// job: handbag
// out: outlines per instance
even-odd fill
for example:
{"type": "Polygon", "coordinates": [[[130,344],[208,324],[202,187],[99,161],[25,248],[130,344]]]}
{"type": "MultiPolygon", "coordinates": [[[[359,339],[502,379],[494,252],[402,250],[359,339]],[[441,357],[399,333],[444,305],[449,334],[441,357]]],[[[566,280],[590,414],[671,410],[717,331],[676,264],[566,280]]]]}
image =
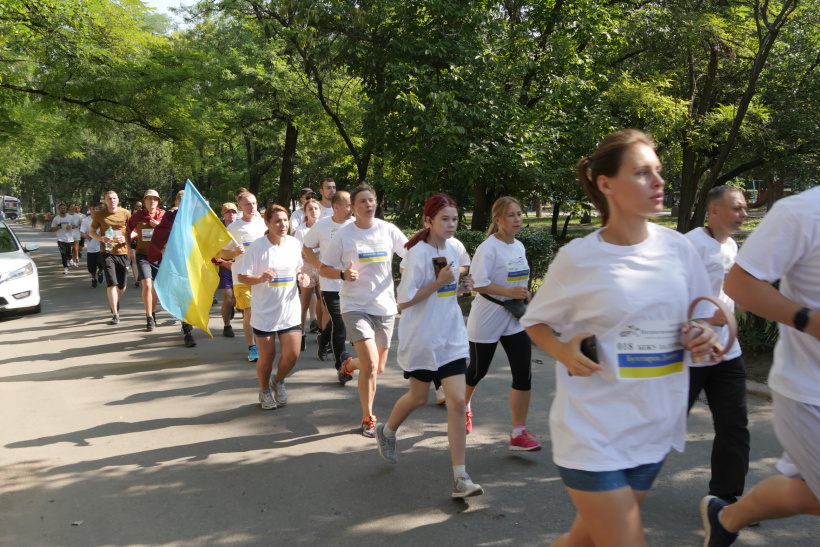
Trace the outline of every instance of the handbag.
{"type": "Polygon", "coordinates": [[[502,306],[517,319],[523,316],[528,306],[524,300],[516,299],[500,300],[483,293],[479,293],[481,296],[494,303],[502,306]]]}

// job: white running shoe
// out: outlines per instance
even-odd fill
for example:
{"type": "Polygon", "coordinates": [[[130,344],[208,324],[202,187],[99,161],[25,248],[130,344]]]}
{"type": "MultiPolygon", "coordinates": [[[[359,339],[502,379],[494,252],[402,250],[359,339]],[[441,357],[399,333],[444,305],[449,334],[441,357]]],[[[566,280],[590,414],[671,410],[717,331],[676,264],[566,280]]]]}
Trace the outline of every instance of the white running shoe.
{"type": "Polygon", "coordinates": [[[69,273],[69,268],[67,267],[65,267],[63,271],[63,273],[64,275],[69,273]]]}
{"type": "Polygon", "coordinates": [[[277,383],[274,379],[272,375],[269,380],[269,387],[275,401],[278,405],[283,406],[287,404],[288,398],[287,393],[285,387],[285,378],[277,383]]]}
{"type": "Polygon", "coordinates": [[[259,392],[259,401],[262,409],[267,410],[276,409],[277,407],[276,403],[274,400],[270,389],[259,392]]]}
{"type": "Polygon", "coordinates": [[[469,476],[464,474],[454,481],[452,493],[452,498],[462,498],[482,495],[484,492],[483,488],[479,485],[473,483],[469,476]]]}
{"type": "Polygon", "coordinates": [[[443,388],[443,386],[441,386],[435,391],[436,399],[436,404],[439,405],[445,404],[446,400],[445,394],[443,388]]]}

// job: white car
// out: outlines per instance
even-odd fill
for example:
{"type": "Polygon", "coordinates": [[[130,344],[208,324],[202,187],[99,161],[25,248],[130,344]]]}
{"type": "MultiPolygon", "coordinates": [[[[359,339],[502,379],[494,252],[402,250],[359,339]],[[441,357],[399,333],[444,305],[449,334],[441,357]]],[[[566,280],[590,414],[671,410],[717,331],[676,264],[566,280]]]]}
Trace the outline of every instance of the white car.
{"type": "Polygon", "coordinates": [[[37,267],[28,253],[40,247],[38,243],[21,244],[12,230],[5,222],[0,222],[0,313],[9,312],[26,312],[39,313],[41,309],[38,273],[37,267]]]}

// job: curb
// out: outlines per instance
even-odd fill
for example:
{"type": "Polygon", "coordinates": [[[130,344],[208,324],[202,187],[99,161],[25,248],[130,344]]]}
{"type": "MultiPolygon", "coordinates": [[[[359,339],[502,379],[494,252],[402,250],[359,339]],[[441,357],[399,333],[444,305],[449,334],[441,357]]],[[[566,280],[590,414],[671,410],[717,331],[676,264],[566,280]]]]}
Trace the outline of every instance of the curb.
{"type": "Polygon", "coordinates": [[[770,387],[766,384],[750,380],[746,380],[747,393],[753,395],[772,401],[772,395],[770,387]]]}

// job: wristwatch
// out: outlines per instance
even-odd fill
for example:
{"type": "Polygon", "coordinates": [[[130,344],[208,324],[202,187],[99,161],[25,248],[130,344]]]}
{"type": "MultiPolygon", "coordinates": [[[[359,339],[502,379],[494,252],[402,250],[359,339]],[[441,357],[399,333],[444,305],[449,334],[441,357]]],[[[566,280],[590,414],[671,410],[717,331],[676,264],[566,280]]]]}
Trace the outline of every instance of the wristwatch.
{"type": "Polygon", "coordinates": [[[340,279],[344,281],[345,281],[344,270],[340,270],[340,279]]]}
{"type": "Polygon", "coordinates": [[[795,314],[793,321],[795,329],[803,333],[809,321],[809,314],[812,310],[808,308],[804,307],[795,314]]]}

